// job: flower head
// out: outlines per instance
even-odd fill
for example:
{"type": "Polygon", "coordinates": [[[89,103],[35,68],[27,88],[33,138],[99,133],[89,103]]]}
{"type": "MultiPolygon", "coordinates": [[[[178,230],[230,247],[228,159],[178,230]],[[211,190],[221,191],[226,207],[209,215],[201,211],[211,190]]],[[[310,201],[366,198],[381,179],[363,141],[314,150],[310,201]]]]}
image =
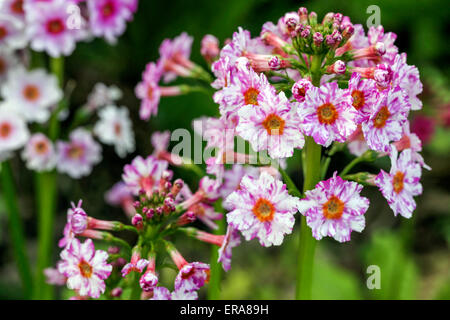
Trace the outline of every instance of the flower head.
{"type": "Polygon", "coordinates": [[[25,123],[22,118],[7,108],[1,105],[0,110],[0,154],[6,153],[17,150],[23,146],[27,141],[29,137],[29,132],[27,127],[25,123]]]}
{"type": "Polygon", "coordinates": [[[340,242],[350,241],[350,235],[352,231],[361,232],[365,226],[365,219],[363,215],[367,210],[369,206],[369,201],[366,197],[361,197],[360,193],[363,187],[355,182],[346,181],[337,176],[335,172],[332,178],[317,184],[315,189],[306,192],[306,198],[301,200],[300,199],[299,210],[306,218],[307,224],[312,230],[312,234],[317,240],[321,240],[325,236],[329,236],[340,242]]]}
{"type": "Polygon", "coordinates": [[[58,264],[58,271],[67,278],[67,288],[77,290],[79,295],[84,296],[89,296],[93,298],[99,298],[101,294],[105,292],[105,284],[104,280],[108,278],[112,270],[112,266],[107,263],[108,256],[107,252],[100,250],[96,250],[91,239],[87,239],[83,244],[78,239],[74,239],[65,250],[61,251],[61,257],[62,261],[58,264]]]}
{"type": "Polygon", "coordinates": [[[39,133],[32,136],[28,142],[22,154],[22,158],[26,161],[27,168],[31,170],[35,170],[39,172],[45,171],[49,171],[55,168],[56,164],[56,154],[55,149],[53,144],[44,134],[39,133]]]}
{"type": "Polygon", "coordinates": [[[175,291],[188,291],[190,292],[198,290],[206,284],[209,280],[210,265],[199,262],[193,262],[185,265],[181,268],[175,280],[175,291]]]}
{"type": "Polygon", "coordinates": [[[225,201],[227,207],[233,209],[227,215],[227,221],[234,229],[240,230],[248,242],[257,236],[262,246],[281,245],[285,234],[290,234],[295,222],[294,215],[297,211],[298,199],[289,195],[284,184],[267,173],[263,172],[258,179],[247,176],[243,178],[240,185],[240,189],[229,195],[225,201]]]}

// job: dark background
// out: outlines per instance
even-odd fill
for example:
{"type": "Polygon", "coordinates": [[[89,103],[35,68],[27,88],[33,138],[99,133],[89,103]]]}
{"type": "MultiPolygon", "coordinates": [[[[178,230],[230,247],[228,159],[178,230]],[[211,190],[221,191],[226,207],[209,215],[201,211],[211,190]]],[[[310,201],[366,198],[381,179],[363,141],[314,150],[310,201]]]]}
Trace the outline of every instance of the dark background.
{"type": "MultiPolygon", "coordinates": [[[[60,177],[59,211],[55,231],[56,237],[60,238],[69,202],[83,198],[87,214],[106,219],[125,219],[120,211],[106,205],[103,200],[104,194],[121,176],[123,165],[131,161],[136,154],[147,155],[151,152],[150,137],[153,131],[181,128],[191,129],[192,120],[204,115],[216,116],[217,108],[211,98],[200,93],[181,97],[163,99],[160,104],[158,116],[145,123],[138,118],[139,102],[134,95],[134,87],[139,81],[146,64],[159,58],[158,47],[164,38],[172,38],[185,31],[194,37],[192,60],[206,67],[199,53],[201,39],[206,34],[214,34],[222,42],[241,26],[251,31],[252,36],[258,36],[262,25],[266,20],[275,22],[287,11],[296,11],[300,5],[317,12],[319,20],[329,11],[342,13],[349,16],[353,23],[365,24],[368,16],[365,8],[375,3],[381,8],[381,22],[386,32],[391,31],[398,35],[396,42],[400,52],[408,52],[408,63],[418,66],[424,86],[424,110],[412,113],[427,116],[436,123],[432,140],[425,146],[423,156],[433,170],[423,172],[424,195],[417,198],[418,206],[411,220],[395,217],[378,190],[366,188],[364,194],[371,199],[371,206],[366,214],[367,225],[362,234],[353,234],[351,243],[341,244],[329,239],[322,240],[318,246],[313,297],[321,299],[361,299],[366,298],[399,299],[450,299],[449,273],[450,261],[448,247],[450,239],[450,198],[448,185],[450,168],[450,131],[442,123],[441,110],[449,108],[449,43],[447,33],[449,29],[449,1],[405,1],[330,1],[269,1],[245,0],[213,1],[209,0],[189,1],[178,0],[164,1],[140,0],[138,12],[116,46],[111,46],[101,39],[88,43],[80,43],[73,55],[66,60],[66,77],[77,82],[70,105],[73,110],[84,104],[87,96],[97,82],[118,85],[124,92],[124,97],[119,103],[130,108],[134,123],[137,143],[137,153],[121,161],[110,147],[104,147],[104,160],[88,178],[75,182],[64,176],[60,177]],[[380,265],[382,281],[382,290],[368,290],[366,286],[368,265],[380,265]]],[[[298,233],[294,232],[279,248],[263,248],[255,241],[245,242],[234,251],[233,268],[225,277],[222,287],[222,299],[292,299],[295,291],[296,252],[298,233]]],[[[5,215],[0,211],[0,299],[17,298],[22,295],[10,247],[5,215]]],[[[26,224],[30,257],[35,260],[36,242],[33,181],[18,158],[15,164],[21,197],[20,204],[26,224]]],[[[191,241],[184,241],[178,245],[184,256],[194,261],[208,261],[210,250],[208,246],[191,241]]],[[[385,158],[371,166],[355,168],[377,173],[380,168],[389,169],[389,164],[385,158]]],[[[329,172],[346,164],[351,156],[339,152],[329,172]]],[[[298,153],[290,162],[290,171],[295,181],[299,183],[298,153]]],[[[176,169],[176,174],[182,177],[195,189],[195,177],[176,169]]],[[[169,271],[163,278],[172,278],[169,271]]],[[[55,250],[55,263],[59,251],[55,250]]]]}

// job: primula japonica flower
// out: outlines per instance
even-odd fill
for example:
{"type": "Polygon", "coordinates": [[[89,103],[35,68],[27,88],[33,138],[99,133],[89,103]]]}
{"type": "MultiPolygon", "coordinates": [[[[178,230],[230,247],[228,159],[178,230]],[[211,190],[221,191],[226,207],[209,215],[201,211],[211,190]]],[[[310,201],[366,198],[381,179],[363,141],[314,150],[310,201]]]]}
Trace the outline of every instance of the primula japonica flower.
{"type": "Polygon", "coordinates": [[[326,147],[330,146],[333,141],[344,142],[356,128],[355,120],[357,116],[357,111],[353,108],[352,103],[351,96],[348,90],[339,89],[337,83],[326,83],[319,88],[315,87],[309,89],[305,96],[305,101],[297,106],[297,110],[301,123],[301,127],[304,134],[313,137],[315,142],[326,147]]]}
{"type": "Polygon", "coordinates": [[[88,227],[88,216],[82,207],[82,201],[79,202],[76,207],[74,203],[71,203],[72,207],[68,209],[67,214],[67,221],[64,230],[63,234],[63,238],[58,243],[59,247],[66,247],[75,239],[76,235],[82,234],[88,227]]]}
{"type": "Polygon", "coordinates": [[[406,65],[406,53],[396,55],[392,66],[393,72],[392,86],[398,86],[406,92],[409,101],[411,105],[411,110],[420,110],[422,107],[422,101],[416,96],[422,93],[423,86],[420,80],[419,70],[414,66],[406,65]]]}
{"type": "Polygon", "coordinates": [[[82,296],[89,296],[93,298],[99,298],[102,293],[104,293],[106,288],[104,280],[108,278],[112,270],[112,265],[107,263],[108,257],[107,252],[100,250],[96,250],[91,239],[87,239],[82,245],[78,239],[74,239],[61,253],[61,257],[62,261],[58,264],[58,271],[62,274],[67,277],[67,288],[77,290],[78,294],[82,296]]]}
{"type": "Polygon", "coordinates": [[[86,103],[85,107],[88,111],[92,112],[102,107],[110,105],[115,105],[115,102],[122,98],[122,91],[117,87],[113,85],[109,87],[102,83],[97,83],[91,93],[89,94],[87,103],[86,103]]]}
{"type": "Polygon", "coordinates": [[[223,241],[222,245],[219,250],[219,256],[218,261],[222,263],[223,269],[228,272],[231,268],[232,249],[237,246],[241,244],[241,239],[239,231],[230,226],[228,226],[226,235],[223,241]]]}
{"type": "Polygon", "coordinates": [[[218,58],[220,51],[219,46],[219,42],[217,38],[214,36],[209,34],[204,36],[201,42],[201,51],[200,49],[201,54],[208,63],[212,63],[217,56],[218,58]]]}
{"type": "Polygon", "coordinates": [[[350,78],[348,86],[348,90],[352,98],[352,105],[358,112],[356,120],[358,124],[366,120],[370,116],[372,112],[372,108],[376,103],[379,96],[375,81],[371,79],[362,79],[359,73],[354,72],[350,78]]]}
{"type": "Polygon", "coordinates": [[[407,115],[410,105],[403,91],[398,87],[381,92],[376,104],[373,107],[372,114],[367,120],[362,123],[362,130],[368,145],[372,150],[384,152],[388,152],[390,148],[390,142],[400,140],[402,136],[402,127],[404,122],[407,121],[407,115]]]}
{"type": "Polygon", "coordinates": [[[237,133],[244,139],[249,141],[255,151],[268,150],[269,155],[273,158],[286,158],[292,156],[294,148],[303,148],[305,141],[303,136],[299,129],[300,125],[300,121],[296,113],[291,110],[291,107],[283,91],[277,95],[268,95],[266,98],[259,101],[258,107],[247,105],[243,107],[238,111],[239,119],[239,123],[236,129],[237,133]]]}
{"type": "Polygon", "coordinates": [[[293,85],[291,90],[292,92],[293,97],[299,102],[304,102],[305,100],[305,96],[308,90],[312,87],[313,87],[312,83],[309,80],[305,79],[300,79],[293,85]]]}
{"type": "Polygon", "coordinates": [[[3,0],[1,4],[0,5],[0,13],[3,14],[7,14],[16,18],[22,21],[25,19],[24,2],[24,0],[3,0]]]}
{"type": "Polygon", "coordinates": [[[298,199],[289,195],[285,185],[280,181],[275,179],[264,171],[257,180],[247,175],[243,178],[240,185],[240,189],[229,195],[225,201],[227,207],[233,209],[227,215],[227,221],[234,229],[240,230],[248,242],[257,236],[262,246],[281,245],[285,235],[291,233],[295,222],[294,215],[297,211],[298,199]]]}
{"type": "Polygon", "coordinates": [[[57,268],[47,268],[43,270],[46,277],[46,283],[52,285],[64,286],[67,282],[67,277],[60,273],[57,268]]]}
{"type": "Polygon", "coordinates": [[[139,281],[139,283],[141,287],[144,292],[152,292],[157,285],[158,283],[158,277],[155,270],[155,256],[151,254],[148,260],[147,268],[146,272],[142,275],[139,281]]]}
{"type": "Polygon", "coordinates": [[[174,80],[179,76],[185,77],[189,77],[194,64],[190,61],[190,57],[193,38],[184,32],[173,39],[165,39],[159,48],[160,58],[157,63],[159,68],[163,71],[163,82],[168,83],[174,80]]]}
{"type": "Polygon", "coordinates": [[[220,55],[221,58],[228,57],[230,60],[230,64],[234,64],[239,57],[244,57],[247,52],[263,53],[265,47],[261,40],[257,38],[252,39],[249,31],[242,29],[244,28],[239,27],[237,32],[234,32],[231,42],[229,43],[221,50],[220,55]]]}
{"type": "Polygon", "coordinates": [[[251,166],[244,166],[240,164],[234,164],[231,169],[225,171],[223,177],[223,181],[220,190],[221,197],[224,199],[229,195],[235,191],[238,190],[242,179],[244,176],[248,175],[256,179],[258,178],[260,173],[259,169],[251,166]]]}
{"type": "Polygon", "coordinates": [[[349,150],[350,153],[358,157],[365,153],[369,148],[365,140],[364,135],[361,128],[361,125],[358,125],[356,130],[351,134],[347,140],[347,146],[349,150]]]}
{"type": "Polygon", "coordinates": [[[411,157],[414,161],[419,163],[422,167],[428,170],[432,169],[425,163],[423,158],[420,153],[422,150],[422,143],[418,136],[410,131],[410,126],[407,120],[403,125],[403,134],[402,138],[398,141],[393,143],[394,146],[399,152],[407,149],[411,149],[411,157]]]}
{"type": "Polygon", "coordinates": [[[159,180],[160,180],[163,173],[167,170],[168,164],[167,162],[162,160],[158,160],[154,157],[150,156],[145,159],[139,156],[133,160],[131,164],[124,166],[124,172],[122,176],[123,180],[131,192],[135,195],[139,195],[140,191],[142,190],[148,194],[146,195],[151,195],[154,189],[158,187],[159,180]]]}
{"type": "Polygon", "coordinates": [[[397,56],[398,48],[394,44],[397,37],[396,33],[389,32],[384,34],[384,30],[383,26],[374,27],[373,26],[369,28],[367,37],[370,45],[374,45],[380,42],[384,44],[385,52],[382,57],[383,61],[389,63],[393,64],[396,54],[397,56]]]}
{"type": "Polygon", "coordinates": [[[114,145],[116,153],[122,158],[123,158],[129,153],[135,152],[135,142],[131,119],[130,118],[128,109],[125,107],[118,107],[111,105],[100,110],[98,114],[100,118],[94,128],[94,132],[104,144],[114,145]]]}
{"type": "Polygon", "coordinates": [[[130,263],[126,264],[121,271],[122,275],[122,277],[126,277],[130,272],[134,271],[140,273],[142,273],[149,263],[150,262],[146,259],[142,259],[139,252],[135,251],[132,256],[131,259],[130,263]]]}
{"type": "Polygon", "coordinates": [[[10,72],[6,83],[2,87],[1,92],[6,104],[7,105],[21,115],[28,121],[42,123],[48,120],[51,114],[51,110],[63,97],[62,92],[58,85],[57,78],[53,75],[47,74],[45,70],[41,69],[27,71],[20,67],[10,72]]]}
{"type": "MultiPolygon", "coordinates": [[[[216,78],[211,84],[212,87],[219,90],[220,89],[227,87],[231,84],[232,79],[232,75],[236,70],[235,64],[230,62],[230,58],[226,56],[219,59],[212,64],[211,69],[214,74],[216,78]]],[[[220,101],[222,100],[220,91],[214,94],[214,101],[220,101]]]]}
{"type": "Polygon", "coordinates": [[[420,184],[421,172],[421,167],[419,163],[415,162],[412,158],[412,151],[408,149],[401,152],[399,158],[396,147],[392,147],[391,152],[391,169],[389,173],[382,170],[380,171],[375,180],[375,184],[377,185],[393,211],[395,216],[399,214],[406,218],[411,218],[412,214],[416,207],[416,204],[413,197],[422,194],[422,185],[420,184]]]}
{"type": "Polygon", "coordinates": [[[321,240],[324,236],[329,236],[340,242],[350,241],[350,235],[352,231],[361,232],[365,226],[365,219],[363,215],[367,210],[369,206],[369,199],[359,196],[363,186],[355,182],[346,181],[337,176],[336,171],[332,178],[318,183],[314,189],[306,192],[306,198],[301,200],[298,207],[300,212],[306,217],[307,224],[312,230],[312,234],[317,240],[321,240]]]}
{"type": "Polygon", "coordinates": [[[38,133],[32,136],[28,142],[22,154],[22,158],[26,161],[26,165],[28,169],[33,170],[40,172],[46,171],[50,171],[54,169],[56,165],[56,152],[53,144],[44,134],[38,133]]]}
{"type": "Polygon", "coordinates": [[[27,45],[27,38],[24,33],[25,26],[24,22],[17,18],[4,12],[0,12],[0,46],[6,48],[13,50],[22,49],[27,45]]]}
{"type": "Polygon", "coordinates": [[[71,26],[68,22],[72,20],[71,13],[68,7],[74,3],[74,1],[56,0],[51,1],[40,1],[28,6],[26,10],[26,16],[27,24],[26,33],[31,42],[31,48],[36,51],[46,51],[51,57],[69,56],[75,49],[77,42],[86,38],[86,30],[81,27],[84,23],[82,16],[78,17],[80,26],[71,26]]]}
{"type": "Polygon", "coordinates": [[[156,287],[153,292],[153,297],[149,300],[198,300],[198,293],[195,291],[175,290],[175,291],[171,293],[167,288],[163,287],[156,287]]]}
{"type": "Polygon", "coordinates": [[[4,154],[20,149],[24,145],[25,145],[29,138],[29,132],[25,122],[24,122],[22,118],[3,106],[0,106],[0,154],[4,154]]]}
{"type": "Polygon", "coordinates": [[[109,43],[114,44],[117,42],[117,37],[123,34],[126,28],[126,22],[132,19],[133,15],[130,5],[127,1],[119,0],[88,0],[89,22],[90,31],[97,37],[104,37],[109,43]]]}
{"type": "Polygon", "coordinates": [[[101,147],[93,138],[90,132],[81,128],[82,129],[77,129],[70,134],[70,142],[57,141],[57,153],[58,157],[57,168],[59,172],[67,174],[73,178],[76,179],[86,176],[90,174],[94,165],[98,164],[102,158],[101,151],[102,151],[101,147]]]}

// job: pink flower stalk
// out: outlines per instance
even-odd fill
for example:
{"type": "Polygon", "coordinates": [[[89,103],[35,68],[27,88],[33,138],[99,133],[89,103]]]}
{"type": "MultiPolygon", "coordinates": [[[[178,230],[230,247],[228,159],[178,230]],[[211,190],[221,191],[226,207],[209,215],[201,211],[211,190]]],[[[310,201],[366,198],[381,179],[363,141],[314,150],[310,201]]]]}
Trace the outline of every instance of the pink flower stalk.
{"type": "Polygon", "coordinates": [[[225,271],[229,271],[231,268],[232,249],[238,246],[241,242],[241,238],[238,230],[230,226],[228,226],[226,235],[224,240],[219,250],[219,255],[218,262],[221,262],[223,267],[225,271]]]}
{"type": "Polygon", "coordinates": [[[126,21],[132,20],[133,10],[137,4],[130,3],[132,1],[114,0],[88,0],[89,22],[90,31],[97,37],[104,37],[109,43],[114,44],[117,42],[117,37],[123,34],[126,28],[126,21]]]}
{"type": "Polygon", "coordinates": [[[386,199],[395,216],[399,214],[406,218],[411,218],[412,214],[416,207],[416,204],[413,197],[422,194],[422,185],[420,184],[421,172],[421,168],[420,164],[415,162],[412,157],[412,153],[410,149],[404,150],[398,158],[398,151],[394,146],[391,150],[391,169],[389,173],[382,170],[380,172],[375,179],[375,183],[380,189],[383,195],[386,199]]]}
{"type": "Polygon", "coordinates": [[[58,271],[67,277],[67,287],[73,290],[77,290],[78,294],[82,296],[89,296],[93,298],[99,298],[101,294],[105,292],[105,284],[104,280],[108,278],[112,270],[112,266],[107,263],[108,256],[107,252],[100,250],[95,250],[92,240],[88,239],[82,245],[78,239],[74,239],[65,250],[61,251],[61,257],[62,261],[58,264],[58,271]]]}
{"type": "Polygon", "coordinates": [[[245,53],[245,57],[249,60],[251,68],[256,72],[265,72],[275,70],[283,69],[291,67],[291,63],[287,60],[280,59],[276,56],[267,54],[245,53]]]}
{"type": "Polygon", "coordinates": [[[291,90],[292,92],[293,97],[299,102],[304,102],[305,100],[305,96],[308,90],[313,86],[310,80],[306,79],[299,79],[293,86],[291,90]]]}
{"type": "Polygon", "coordinates": [[[201,42],[201,54],[206,61],[210,64],[219,56],[220,52],[219,45],[219,40],[214,36],[209,34],[204,36],[201,42]]]}
{"type": "Polygon", "coordinates": [[[352,98],[352,105],[358,112],[356,119],[357,124],[367,120],[371,115],[373,106],[377,103],[379,96],[378,90],[375,81],[371,79],[362,79],[360,73],[354,72],[350,78],[347,91],[348,90],[352,98]]]}
{"type": "Polygon", "coordinates": [[[394,89],[386,90],[381,93],[376,105],[374,105],[372,113],[368,120],[362,123],[362,130],[368,145],[372,150],[384,152],[388,152],[390,148],[390,142],[400,140],[402,136],[402,128],[403,124],[407,119],[407,114],[409,110],[409,103],[402,90],[398,87],[394,89]]]}
{"type": "Polygon", "coordinates": [[[301,200],[298,209],[306,218],[308,226],[312,229],[312,234],[317,240],[321,240],[325,236],[329,236],[340,242],[350,241],[350,235],[352,231],[361,232],[365,226],[365,219],[363,215],[367,210],[369,206],[369,199],[359,196],[363,186],[353,182],[346,181],[339,177],[336,171],[332,178],[325,181],[319,182],[314,190],[306,191],[306,198],[301,200]]]}
{"type": "Polygon", "coordinates": [[[208,243],[213,244],[220,247],[222,246],[224,241],[225,241],[225,235],[216,235],[212,234],[202,231],[199,230],[195,232],[195,238],[200,241],[208,243]]]}
{"type": "Polygon", "coordinates": [[[122,277],[126,277],[129,273],[134,272],[142,273],[144,269],[148,266],[149,262],[148,260],[144,259],[142,259],[140,254],[138,250],[134,250],[131,259],[130,263],[126,264],[123,268],[121,272],[122,273],[122,277]]]}
{"type": "Polygon", "coordinates": [[[346,63],[341,60],[337,60],[336,62],[331,65],[327,67],[327,73],[334,74],[345,74],[346,70],[346,63]]]}
{"type": "Polygon", "coordinates": [[[168,164],[166,161],[158,160],[154,157],[150,156],[145,159],[139,156],[134,159],[130,165],[126,165],[124,169],[124,173],[122,177],[124,182],[132,193],[137,196],[141,190],[145,191],[149,197],[157,187],[158,189],[158,183],[162,176],[163,172],[167,170],[168,164]]]}
{"type": "Polygon", "coordinates": [[[53,57],[68,56],[73,52],[76,46],[76,42],[85,39],[87,34],[84,28],[85,21],[80,17],[79,26],[72,26],[68,24],[71,19],[71,14],[67,7],[73,3],[73,1],[53,0],[55,1],[36,2],[26,10],[27,27],[26,29],[28,38],[31,39],[31,48],[36,51],[44,51],[53,57]]]}
{"type": "Polygon", "coordinates": [[[365,59],[370,60],[376,62],[381,62],[381,58],[385,53],[386,52],[384,44],[381,42],[377,42],[377,43],[365,48],[357,49],[352,51],[351,53],[353,60],[358,60],[365,59]]]}
{"type": "Polygon", "coordinates": [[[238,112],[239,118],[239,123],[235,131],[244,139],[249,141],[255,151],[268,150],[269,156],[273,158],[284,158],[292,156],[294,148],[303,148],[305,140],[302,134],[299,130],[300,124],[300,120],[295,113],[291,111],[291,107],[283,91],[277,95],[269,95],[264,99],[260,101],[257,109],[252,105],[243,106],[238,112]]]}
{"type": "Polygon", "coordinates": [[[33,122],[44,123],[50,118],[51,112],[58,102],[62,99],[63,95],[55,76],[46,73],[45,69],[39,69],[28,71],[21,67],[19,67],[9,73],[8,81],[1,87],[1,93],[5,100],[5,105],[9,106],[12,110],[16,110],[23,118],[29,122],[33,122]]]}
{"type": "Polygon", "coordinates": [[[32,136],[28,142],[22,154],[22,157],[26,163],[27,169],[34,170],[40,172],[53,170],[56,165],[56,153],[53,144],[45,135],[39,133],[32,136]]]}
{"type": "Polygon", "coordinates": [[[248,242],[257,236],[262,246],[281,245],[285,234],[290,234],[295,222],[294,215],[297,211],[298,199],[289,195],[284,184],[264,171],[257,180],[249,176],[242,178],[240,189],[234,192],[226,198],[225,202],[227,207],[233,209],[227,215],[227,220],[230,226],[240,231],[248,242]]]}
{"type": "Polygon", "coordinates": [[[0,106],[0,154],[8,153],[19,149],[26,144],[29,138],[29,132],[25,122],[23,121],[21,117],[16,114],[3,106],[0,106]]]}
{"type": "Polygon", "coordinates": [[[60,173],[65,173],[76,180],[90,174],[94,165],[98,164],[102,158],[101,152],[102,150],[101,146],[94,140],[91,133],[84,129],[81,128],[74,131],[70,134],[70,141],[66,142],[58,141],[56,145],[57,147],[57,158],[58,156],[57,168],[60,173]]]}
{"type": "Polygon", "coordinates": [[[304,102],[299,104],[297,108],[297,112],[301,122],[301,128],[304,134],[313,137],[315,142],[326,147],[330,146],[333,141],[344,142],[355,131],[356,127],[355,120],[357,116],[357,112],[352,106],[351,96],[347,90],[339,89],[337,82],[323,84],[320,88],[313,87],[306,93],[304,102]]]}
{"type": "Polygon", "coordinates": [[[174,80],[179,76],[184,77],[189,77],[191,74],[191,70],[195,67],[194,63],[190,61],[190,57],[193,38],[184,32],[174,39],[165,39],[159,48],[160,58],[157,64],[163,69],[163,80],[165,84],[174,80]]]}
{"type": "Polygon", "coordinates": [[[113,206],[121,206],[127,215],[130,219],[136,212],[133,206],[134,199],[132,194],[124,182],[120,182],[115,184],[111,190],[109,190],[105,196],[105,199],[107,203],[113,206]]]}
{"type": "Polygon", "coordinates": [[[149,300],[198,300],[198,293],[195,291],[175,290],[175,291],[171,293],[167,288],[163,287],[156,287],[154,290],[153,297],[149,300]]]}

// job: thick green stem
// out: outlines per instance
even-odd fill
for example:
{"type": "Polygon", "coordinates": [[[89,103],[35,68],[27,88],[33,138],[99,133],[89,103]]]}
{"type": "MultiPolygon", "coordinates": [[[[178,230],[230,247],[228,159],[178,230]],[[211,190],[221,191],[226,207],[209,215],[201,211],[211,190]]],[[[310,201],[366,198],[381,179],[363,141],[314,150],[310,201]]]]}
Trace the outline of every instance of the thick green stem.
{"type": "Polygon", "coordinates": [[[43,271],[52,264],[52,254],[54,243],[54,223],[56,206],[57,190],[56,172],[51,172],[49,173],[36,173],[35,178],[36,197],[38,212],[38,251],[37,264],[36,279],[33,296],[34,299],[52,300],[54,291],[53,286],[46,285],[43,271]]]}
{"type": "MultiPolygon", "coordinates": [[[[49,139],[56,140],[59,136],[60,128],[59,115],[60,111],[64,108],[64,98],[59,104],[57,108],[53,113],[50,120],[49,127],[49,139]]],[[[51,72],[57,77],[60,87],[63,88],[64,76],[64,57],[58,58],[51,58],[50,63],[51,72]]]]}
{"type": "MultiPolygon", "coordinates": [[[[211,259],[210,263],[211,269],[209,285],[208,290],[208,300],[220,300],[220,289],[221,281],[223,274],[223,269],[222,265],[218,261],[219,256],[218,249],[217,245],[211,245],[211,259]]],[[[225,233],[226,229],[225,217],[218,223],[219,228],[214,233],[220,235],[225,233]]]]}
{"type": "Polygon", "coordinates": [[[14,180],[10,164],[8,162],[4,162],[1,166],[1,175],[2,191],[8,215],[9,225],[9,232],[11,236],[11,240],[19,274],[22,282],[24,293],[24,298],[27,299],[31,298],[33,284],[29,261],[26,253],[25,236],[23,227],[17,202],[14,180]]]}
{"type": "MultiPolygon", "coordinates": [[[[303,215],[301,219],[300,238],[298,260],[297,282],[296,297],[298,299],[307,300],[311,299],[312,283],[312,278],[314,263],[314,256],[316,244],[316,240],[312,236],[311,230],[306,223],[306,219],[303,215]]],[[[307,137],[306,140],[305,150],[306,154],[305,159],[306,173],[303,191],[312,190],[320,180],[321,176],[320,164],[321,160],[321,147],[315,143],[312,137],[307,137]]]]}

